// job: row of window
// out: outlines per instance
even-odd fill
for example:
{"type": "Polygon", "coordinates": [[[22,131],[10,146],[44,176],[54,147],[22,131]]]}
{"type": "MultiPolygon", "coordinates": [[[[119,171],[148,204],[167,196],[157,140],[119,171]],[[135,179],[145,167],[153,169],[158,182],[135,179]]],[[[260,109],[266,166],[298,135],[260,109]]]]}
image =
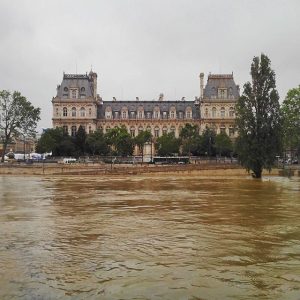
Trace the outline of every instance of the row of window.
{"type": "Polygon", "coordinates": [[[214,99],[218,98],[219,99],[233,99],[234,97],[233,93],[233,89],[230,87],[229,89],[225,88],[220,88],[216,89],[215,87],[212,87],[211,94],[211,98],[214,99]]]}
{"type": "Polygon", "coordinates": [[[80,92],[79,94],[79,89],[71,89],[69,90],[66,86],[63,91],[63,97],[66,98],[76,99],[80,97],[81,98],[85,98],[86,96],[85,92],[85,88],[83,87],[80,88],[80,92]]]}
{"type": "MultiPolygon", "coordinates": [[[[81,107],[77,112],[77,108],[76,107],[72,107],[71,110],[71,116],[73,117],[77,117],[77,115],[81,117],[86,117],[86,109],[83,107],[81,107]]],[[[63,107],[63,117],[67,117],[69,114],[68,109],[67,107],[63,107]]],[[[92,115],[92,108],[89,108],[88,111],[88,116],[91,117],[92,115]]],[[[59,116],[59,108],[56,108],[56,116],[59,116]]]]}
{"type": "MultiPolygon", "coordinates": [[[[76,135],[77,129],[80,127],[78,126],[78,128],[76,125],[72,125],[70,129],[71,129],[71,136],[75,137],[74,136],[76,135]]],[[[65,126],[64,124],[63,129],[64,132],[69,134],[69,128],[66,124],[65,126]]],[[[92,133],[92,126],[90,125],[89,124],[88,129],[88,133],[92,133]]],[[[87,130],[87,129],[84,125],[80,125],[82,126],[84,130],[87,130]]]]}
{"type": "MultiPolygon", "coordinates": [[[[157,126],[155,127],[154,128],[153,132],[151,126],[147,126],[145,129],[143,126],[138,127],[137,130],[134,126],[130,127],[129,132],[133,138],[134,137],[136,136],[136,133],[140,133],[146,129],[147,131],[154,133],[154,137],[158,137],[169,132],[176,133],[176,129],[175,126],[171,126],[168,130],[168,126],[164,126],[162,129],[157,126]]],[[[76,125],[72,125],[70,129],[71,129],[71,133],[70,131],[71,136],[76,136],[77,129],[78,129],[76,125]]],[[[235,128],[231,125],[228,129],[228,133],[230,137],[233,137],[235,133],[235,128]]],[[[220,129],[220,133],[227,133],[226,128],[224,124],[221,124],[220,129]]],[[[64,124],[63,129],[65,133],[69,133],[69,128],[66,124],[65,126],[64,124]]],[[[92,133],[92,128],[90,124],[88,128],[88,133],[92,133]]],[[[211,128],[216,132],[217,132],[217,130],[216,126],[212,126],[211,128]]],[[[106,126],[106,132],[110,130],[110,126],[106,126]]],[[[85,131],[87,128],[83,125],[81,125],[85,131]]],[[[182,127],[181,125],[179,128],[179,132],[181,131],[182,127]]]]}
{"type": "MultiPolygon", "coordinates": [[[[122,111],[120,116],[119,111],[112,112],[110,111],[106,111],[105,116],[106,119],[119,119],[120,117],[123,119],[128,119],[128,117],[131,119],[136,119],[134,118],[142,119],[146,118],[147,119],[159,119],[162,117],[162,119],[176,119],[178,115],[179,120],[184,118],[184,112],[181,111],[176,114],[176,111],[171,111],[170,113],[166,112],[163,112],[161,116],[160,111],[148,112],[138,111],[137,113],[133,111],[131,111],[129,115],[127,111],[122,111]]],[[[186,111],[185,116],[186,119],[192,119],[192,111],[188,110],[190,111],[186,111]]]]}
{"type": "MultiPolygon", "coordinates": [[[[217,117],[217,108],[215,107],[214,106],[211,110],[211,117],[213,118],[217,117]]],[[[223,107],[221,107],[220,110],[220,116],[221,118],[225,118],[226,116],[226,109],[223,107]]],[[[228,112],[228,116],[230,117],[234,117],[234,114],[235,112],[233,107],[230,107],[228,112]]],[[[205,112],[204,116],[206,117],[210,117],[210,113],[207,107],[205,110],[205,112]]]]}

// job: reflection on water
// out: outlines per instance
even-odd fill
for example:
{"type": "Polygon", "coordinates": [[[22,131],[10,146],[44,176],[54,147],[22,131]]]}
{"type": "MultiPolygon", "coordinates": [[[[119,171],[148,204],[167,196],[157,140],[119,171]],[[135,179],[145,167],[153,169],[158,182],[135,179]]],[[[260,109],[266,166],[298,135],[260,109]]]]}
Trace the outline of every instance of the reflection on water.
{"type": "Polygon", "coordinates": [[[133,176],[128,178],[66,177],[39,178],[35,177],[0,177],[0,299],[255,299],[300,299],[300,180],[296,176],[291,179],[275,177],[266,178],[261,181],[248,178],[194,177],[137,177],[133,176]]]}

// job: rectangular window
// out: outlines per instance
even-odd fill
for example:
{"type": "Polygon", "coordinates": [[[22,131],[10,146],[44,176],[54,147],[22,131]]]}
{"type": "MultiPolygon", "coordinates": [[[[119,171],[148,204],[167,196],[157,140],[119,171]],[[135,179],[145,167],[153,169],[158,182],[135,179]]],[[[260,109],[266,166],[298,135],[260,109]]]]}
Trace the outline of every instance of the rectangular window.
{"type": "Polygon", "coordinates": [[[76,136],[76,126],[72,126],[71,129],[71,136],[74,137],[76,136]]]}
{"type": "Polygon", "coordinates": [[[77,90],[76,89],[72,89],[71,92],[71,97],[72,99],[76,99],[77,97],[77,90]]]}

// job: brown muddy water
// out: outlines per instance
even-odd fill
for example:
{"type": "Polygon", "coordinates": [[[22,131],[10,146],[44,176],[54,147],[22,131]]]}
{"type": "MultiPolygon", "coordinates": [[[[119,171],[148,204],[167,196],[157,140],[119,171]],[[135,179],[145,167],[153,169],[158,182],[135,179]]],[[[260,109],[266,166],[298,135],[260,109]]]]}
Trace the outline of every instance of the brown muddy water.
{"type": "Polygon", "coordinates": [[[0,177],[0,299],[296,299],[300,299],[300,178],[265,177],[262,181],[246,177],[157,176],[104,177],[0,177]]]}

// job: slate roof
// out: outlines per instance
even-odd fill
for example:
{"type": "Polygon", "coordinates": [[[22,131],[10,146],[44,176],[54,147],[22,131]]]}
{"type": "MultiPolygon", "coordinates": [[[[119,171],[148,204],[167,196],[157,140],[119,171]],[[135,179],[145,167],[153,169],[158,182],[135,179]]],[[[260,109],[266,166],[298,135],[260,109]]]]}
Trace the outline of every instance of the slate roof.
{"type": "Polygon", "coordinates": [[[129,112],[133,111],[137,112],[139,107],[143,107],[145,113],[149,112],[153,112],[155,107],[159,107],[161,113],[165,111],[169,113],[171,107],[175,107],[177,113],[181,111],[184,113],[187,107],[191,107],[193,119],[200,119],[200,110],[198,105],[193,101],[168,100],[159,101],[155,100],[145,101],[137,101],[119,100],[117,101],[103,101],[103,104],[99,106],[98,111],[98,118],[104,119],[105,113],[105,109],[109,106],[111,107],[113,112],[121,112],[122,107],[127,107],[129,112]]]}
{"type": "Polygon", "coordinates": [[[233,74],[209,74],[208,77],[206,86],[205,86],[203,95],[204,99],[214,99],[214,96],[217,96],[218,88],[227,88],[228,90],[228,95],[229,95],[231,91],[233,97],[237,100],[239,97],[239,90],[238,85],[236,85],[233,78],[233,74]]]}
{"type": "Polygon", "coordinates": [[[69,88],[77,88],[79,89],[79,93],[81,93],[85,95],[85,97],[93,97],[93,83],[91,77],[90,77],[86,74],[64,74],[63,79],[61,85],[58,86],[57,91],[57,97],[61,98],[68,95],[69,91],[67,91],[65,91],[65,87],[69,90],[71,89],[69,88]],[[84,88],[84,91],[81,92],[81,88],[84,88]]]}

